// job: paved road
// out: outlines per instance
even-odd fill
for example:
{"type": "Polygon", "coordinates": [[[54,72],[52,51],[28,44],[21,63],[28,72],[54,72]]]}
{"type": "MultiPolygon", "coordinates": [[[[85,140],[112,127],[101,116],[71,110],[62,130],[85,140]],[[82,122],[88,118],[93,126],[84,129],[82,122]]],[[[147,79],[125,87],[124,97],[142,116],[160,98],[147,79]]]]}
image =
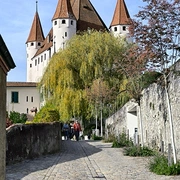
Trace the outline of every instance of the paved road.
{"type": "Polygon", "coordinates": [[[54,155],[50,155],[42,157],[37,159],[31,160],[27,160],[23,162],[13,165],[7,166],[7,171],[6,180],[99,180],[162,180],[176,180],[180,179],[180,176],[159,176],[152,173],[147,169],[148,159],[146,158],[136,158],[132,157],[124,156],[121,149],[117,148],[111,148],[111,143],[104,143],[100,141],[80,141],[78,142],[69,140],[62,142],[62,149],[60,153],[54,155]]]}

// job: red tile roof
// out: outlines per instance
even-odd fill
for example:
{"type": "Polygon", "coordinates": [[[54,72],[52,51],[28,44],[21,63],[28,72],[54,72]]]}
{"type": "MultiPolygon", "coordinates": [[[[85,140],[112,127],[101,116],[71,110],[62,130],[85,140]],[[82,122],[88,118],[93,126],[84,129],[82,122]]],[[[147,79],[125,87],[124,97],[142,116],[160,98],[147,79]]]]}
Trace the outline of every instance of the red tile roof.
{"type": "Polygon", "coordinates": [[[7,82],[6,85],[6,87],[37,87],[37,83],[33,82],[7,82]]]}
{"type": "Polygon", "coordinates": [[[58,5],[57,5],[55,13],[52,19],[53,20],[60,18],[70,18],[75,19],[75,17],[73,13],[71,5],[69,0],[59,0],[58,3],[58,5]]]}
{"type": "Polygon", "coordinates": [[[110,27],[112,26],[119,25],[123,25],[130,24],[130,16],[125,3],[124,0],[117,0],[117,2],[114,14],[110,27]]]}
{"type": "Polygon", "coordinates": [[[38,42],[43,42],[44,40],[44,36],[40,20],[38,12],[36,12],[34,17],[33,24],[32,24],[28,39],[27,39],[26,43],[29,42],[37,41],[38,42]]]}

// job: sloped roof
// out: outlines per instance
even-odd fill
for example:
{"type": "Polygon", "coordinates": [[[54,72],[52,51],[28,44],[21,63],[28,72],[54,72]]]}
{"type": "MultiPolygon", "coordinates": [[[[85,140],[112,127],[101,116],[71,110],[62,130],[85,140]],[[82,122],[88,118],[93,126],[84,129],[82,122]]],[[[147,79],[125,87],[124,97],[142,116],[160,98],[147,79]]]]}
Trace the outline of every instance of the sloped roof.
{"type": "Polygon", "coordinates": [[[0,67],[2,67],[2,68],[5,72],[5,73],[9,71],[11,69],[15,68],[16,66],[8,49],[0,33],[0,67]]]}
{"type": "Polygon", "coordinates": [[[75,19],[75,17],[73,13],[71,5],[69,0],[59,0],[58,3],[58,5],[57,5],[55,13],[52,19],[53,20],[60,18],[70,18],[75,19]]]}
{"type": "Polygon", "coordinates": [[[53,46],[53,28],[51,28],[50,32],[48,34],[42,44],[42,45],[38,50],[35,55],[36,56],[47,50],[51,47],[53,46]]]}
{"type": "Polygon", "coordinates": [[[130,24],[130,16],[128,10],[124,1],[125,0],[117,0],[117,2],[114,14],[110,27],[112,26],[119,25],[123,25],[130,24]]]}
{"type": "Polygon", "coordinates": [[[43,42],[44,40],[44,35],[41,24],[38,12],[36,11],[33,22],[31,28],[28,39],[27,39],[26,43],[29,42],[37,41],[38,42],[43,42]]]}
{"type": "Polygon", "coordinates": [[[70,0],[73,12],[77,20],[77,31],[84,31],[88,29],[89,28],[99,30],[108,30],[106,26],[97,12],[89,0],[70,0]]]}
{"type": "Polygon", "coordinates": [[[6,87],[37,87],[37,83],[33,82],[7,82],[6,85],[6,87]]]}

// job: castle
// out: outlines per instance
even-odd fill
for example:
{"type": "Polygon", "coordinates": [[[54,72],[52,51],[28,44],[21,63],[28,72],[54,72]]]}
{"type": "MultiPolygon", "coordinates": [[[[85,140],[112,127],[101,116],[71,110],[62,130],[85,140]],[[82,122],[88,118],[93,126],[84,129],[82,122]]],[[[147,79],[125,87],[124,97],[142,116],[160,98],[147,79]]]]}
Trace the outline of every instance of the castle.
{"type": "Polygon", "coordinates": [[[129,33],[128,26],[129,28],[130,17],[124,0],[117,0],[117,2],[113,17],[109,29],[108,29],[103,21],[89,0],[59,0],[54,14],[52,18],[52,27],[46,37],[44,37],[43,29],[42,28],[40,19],[36,6],[36,11],[29,35],[26,42],[27,60],[27,82],[39,82],[47,66],[49,61],[53,55],[55,53],[64,48],[67,40],[71,39],[71,37],[77,33],[82,31],[86,31],[89,29],[102,30],[106,30],[111,32],[115,35],[125,35],[129,33]]]}

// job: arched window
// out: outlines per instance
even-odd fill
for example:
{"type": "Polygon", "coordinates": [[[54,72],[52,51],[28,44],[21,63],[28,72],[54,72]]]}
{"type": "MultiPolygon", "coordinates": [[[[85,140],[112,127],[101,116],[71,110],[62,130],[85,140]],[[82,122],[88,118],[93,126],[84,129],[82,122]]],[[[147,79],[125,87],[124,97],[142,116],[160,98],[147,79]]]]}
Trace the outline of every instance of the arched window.
{"type": "Polygon", "coordinates": [[[117,31],[117,27],[114,27],[114,31],[117,31]]]}
{"type": "Polygon", "coordinates": [[[62,20],[62,24],[66,24],[66,21],[64,20],[62,20]]]}

